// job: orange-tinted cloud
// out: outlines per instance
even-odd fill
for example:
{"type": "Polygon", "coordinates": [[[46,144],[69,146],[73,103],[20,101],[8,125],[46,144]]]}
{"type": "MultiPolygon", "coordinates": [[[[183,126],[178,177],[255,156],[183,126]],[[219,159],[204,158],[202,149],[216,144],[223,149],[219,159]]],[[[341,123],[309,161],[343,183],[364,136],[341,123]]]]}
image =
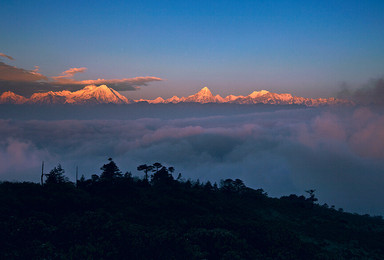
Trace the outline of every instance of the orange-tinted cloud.
{"type": "Polygon", "coordinates": [[[38,72],[38,67],[37,67],[33,70],[27,70],[19,68],[0,62],[0,80],[5,81],[10,81],[29,82],[33,82],[43,80],[47,80],[47,77],[39,73],[38,72]]]}
{"type": "Polygon", "coordinates": [[[76,73],[82,73],[88,69],[84,67],[80,67],[82,68],[70,68],[70,69],[63,72],[62,72],[60,76],[52,77],[54,80],[59,81],[62,79],[69,78],[73,77],[76,73]]]}
{"type": "Polygon", "coordinates": [[[155,81],[162,81],[163,79],[156,77],[147,76],[145,77],[126,78],[120,79],[103,79],[91,80],[73,81],[72,84],[75,83],[75,84],[84,85],[100,85],[104,84],[109,86],[113,88],[118,91],[131,90],[132,87],[136,88],[134,89],[139,89],[139,86],[143,86],[150,82],[155,81]]]}
{"type": "Polygon", "coordinates": [[[55,84],[60,85],[76,85],[80,86],[93,85],[100,85],[104,84],[109,86],[113,88],[118,91],[131,90],[137,89],[141,86],[145,85],[150,82],[155,81],[159,81],[164,80],[157,77],[153,77],[149,76],[145,77],[125,78],[121,79],[108,79],[86,80],[76,80],[72,78],[76,73],[81,73],[88,69],[82,66],[81,68],[70,68],[69,70],[65,71],[59,76],[52,77],[55,84]]]}
{"type": "MultiPolygon", "coordinates": [[[[146,77],[140,77],[117,79],[78,80],[72,78],[75,74],[84,72],[88,69],[84,67],[76,68],[71,68],[61,73],[61,75],[49,78],[38,72],[39,68],[37,65],[34,70],[27,70],[6,64],[6,63],[0,61],[0,92],[11,91],[24,96],[29,96],[37,92],[57,91],[64,90],[76,91],[88,85],[100,85],[105,84],[118,91],[127,91],[136,90],[152,81],[161,81],[161,78],[148,76],[146,77]]],[[[11,58],[4,54],[3,57],[11,58]]]]}
{"type": "Polygon", "coordinates": [[[14,60],[14,58],[10,56],[3,53],[0,53],[0,56],[3,57],[7,58],[11,60],[14,60]]]}

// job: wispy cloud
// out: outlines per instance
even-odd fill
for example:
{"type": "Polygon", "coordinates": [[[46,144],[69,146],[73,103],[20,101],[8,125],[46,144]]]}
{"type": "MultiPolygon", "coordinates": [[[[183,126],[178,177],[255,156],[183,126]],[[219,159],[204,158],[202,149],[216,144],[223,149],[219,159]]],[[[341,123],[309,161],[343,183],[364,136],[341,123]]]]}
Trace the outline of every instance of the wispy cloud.
{"type": "Polygon", "coordinates": [[[109,86],[113,88],[118,91],[135,90],[139,89],[140,86],[145,86],[149,83],[155,81],[162,81],[163,79],[156,77],[147,76],[143,77],[128,78],[118,79],[103,79],[91,80],[73,81],[77,84],[82,85],[99,85],[104,84],[109,86]]]}
{"type": "MultiPolygon", "coordinates": [[[[87,67],[71,68],[63,72],[58,76],[48,77],[38,72],[40,67],[36,66],[34,70],[27,70],[6,64],[6,63],[0,61],[0,92],[11,91],[24,96],[29,96],[36,92],[56,91],[65,90],[75,91],[80,89],[87,85],[100,85],[105,84],[118,91],[128,91],[137,90],[142,86],[146,86],[148,83],[156,81],[162,81],[163,79],[156,77],[149,76],[143,77],[126,78],[118,79],[107,79],[85,80],[77,80],[73,78],[77,73],[82,73],[86,71],[87,67]]],[[[14,59],[7,55],[1,53],[3,57],[14,59]]]]}
{"type": "Polygon", "coordinates": [[[113,88],[118,91],[135,90],[142,86],[154,81],[162,81],[163,79],[156,77],[150,77],[152,76],[130,78],[116,79],[108,79],[86,80],[76,80],[72,77],[77,73],[81,73],[87,70],[87,68],[83,67],[80,68],[70,68],[69,70],[65,71],[59,76],[52,77],[55,84],[60,85],[77,85],[81,86],[90,85],[100,85],[104,84],[109,86],[113,88]]]}
{"type": "Polygon", "coordinates": [[[0,57],[4,57],[10,59],[10,60],[14,60],[14,58],[10,56],[3,53],[0,53],[0,57]]]}
{"type": "Polygon", "coordinates": [[[84,67],[80,67],[82,68],[70,68],[70,69],[63,72],[62,73],[60,76],[52,77],[52,79],[53,79],[60,82],[60,80],[67,78],[71,78],[72,77],[77,73],[82,73],[86,71],[88,69],[84,67]]]}

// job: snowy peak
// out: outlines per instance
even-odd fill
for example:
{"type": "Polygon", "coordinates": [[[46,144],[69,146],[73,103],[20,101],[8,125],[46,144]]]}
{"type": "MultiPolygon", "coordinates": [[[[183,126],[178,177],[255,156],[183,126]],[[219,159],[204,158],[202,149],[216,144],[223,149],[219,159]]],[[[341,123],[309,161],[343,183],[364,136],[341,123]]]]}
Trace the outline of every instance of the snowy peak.
{"type": "Polygon", "coordinates": [[[8,91],[3,93],[2,93],[0,97],[0,104],[23,104],[28,101],[27,100],[27,99],[22,96],[16,94],[10,91],[8,91]]]}
{"type": "Polygon", "coordinates": [[[164,103],[181,103],[185,102],[194,103],[222,103],[245,104],[274,104],[283,105],[292,104],[310,106],[330,105],[345,104],[350,104],[350,102],[346,100],[331,98],[326,99],[322,98],[315,99],[291,96],[293,95],[286,93],[279,94],[270,92],[266,90],[254,91],[247,96],[242,96],[228,95],[227,97],[223,98],[219,95],[214,96],[208,88],[209,87],[203,87],[200,91],[193,95],[186,97],[180,97],[174,96],[170,98],[165,100],[159,97],[153,100],[146,100],[142,99],[134,101],[136,102],[145,102],[153,104],[164,103]]]}
{"type": "Polygon", "coordinates": [[[93,85],[89,85],[82,89],[72,93],[68,95],[68,103],[85,104],[106,104],[110,103],[117,104],[125,104],[129,103],[126,97],[123,96],[116,91],[104,85],[97,86],[93,85]]]}
{"type": "Polygon", "coordinates": [[[192,95],[185,99],[185,102],[189,102],[204,103],[210,103],[217,102],[218,96],[214,97],[211,92],[207,87],[204,87],[197,93],[193,95],[192,95]]]}
{"type": "Polygon", "coordinates": [[[174,96],[170,98],[165,101],[167,103],[179,103],[180,102],[180,98],[176,96],[174,96]]]}
{"type": "Polygon", "coordinates": [[[153,99],[154,103],[164,103],[165,100],[161,97],[156,98],[154,101],[153,99]]]}
{"type": "Polygon", "coordinates": [[[260,90],[262,91],[254,91],[250,94],[248,96],[252,98],[256,98],[264,95],[269,93],[271,92],[264,90],[260,90]]]}
{"type": "Polygon", "coordinates": [[[6,92],[1,95],[0,99],[0,103],[6,103],[21,104],[25,103],[32,104],[126,104],[130,103],[127,98],[123,96],[116,91],[110,88],[105,85],[97,86],[93,85],[89,85],[77,91],[73,92],[67,90],[61,91],[51,91],[43,93],[35,93],[28,99],[21,96],[16,95],[11,92],[6,92]]]}
{"type": "Polygon", "coordinates": [[[191,95],[187,97],[182,97],[180,98],[176,96],[174,96],[168,99],[164,100],[163,98],[159,97],[153,100],[140,99],[135,101],[136,102],[146,102],[151,104],[168,103],[180,103],[184,102],[191,103],[222,103],[226,100],[219,95],[214,96],[208,88],[209,87],[205,87],[200,90],[200,91],[193,95],[191,95]]]}
{"type": "Polygon", "coordinates": [[[161,97],[159,97],[153,100],[149,100],[141,99],[137,101],[139,102],[146,102],[152,104],[156,104],[165,103],[165,100],[161,97]]]}
{"type": "Polygon", "coordinates": [[[35,93],[31,96],[27,102],[27,103],[32,104],[64,104],[66,100],[66,95],[67,93],[63,91],[58,92],[54,92],[51,91],[44,93],[35,93]]]}
{"type": "Polygon", "coordinates": [[[90,85],[81,90],[76,91],[69,95],[69,98],[72,98],[78,104],[109,104],[107,103],[116,104],[126,104],[130,102],[123,96],[113,89],[108,87],[105,85],[96,86],[94,85],[90,85]]]}
{"type": "Polygon", "coordinates": [[[199,92],[194,95],[196,95],[202,97],[211,97],[213,96],[211,92],[208,87],[203,87],[199,92]]]}
{"type": "Polygon", "coordinates": [[[0,97],[0,104],[88,104],[125,104],[141,102],[146,102],[151,104],[172,103],[199,103],[203,104],[208,103],[222,103],[245,104],[277,104],[281,105],[294,104],[308,106],[335,105],[346,104],[351,104],[351,102],[346,100],[331,98],[317,98],[317,99],[292,96],[291,94],[285,93],[280,94],[270,92],[266,90],[254,91],[247,96],[241,96],[229,95],[224,98],[219,95],[213,96],[212,92],[206,86],[195,94],[187,97],[180,97],[174,96],[165,100],[161,97],[151,100],[147,100],[143,99],[130,101],[113,89],[105,85],[96,86],[94,85],[89,85],[77,91],[72,92],[67,90],[55,92],[51,91],[44,93],[35,93],[28,99],[9,91],[2,93],[0,97]]]}

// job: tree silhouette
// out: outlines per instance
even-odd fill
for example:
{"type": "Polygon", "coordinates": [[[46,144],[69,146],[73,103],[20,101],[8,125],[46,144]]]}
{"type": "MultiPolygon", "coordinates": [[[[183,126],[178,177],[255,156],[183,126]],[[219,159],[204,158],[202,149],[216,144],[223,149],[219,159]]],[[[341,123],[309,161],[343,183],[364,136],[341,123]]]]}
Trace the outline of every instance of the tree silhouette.
{"type": "Polygon", "coordinates": [[[153,167],[156,168],[156,172],[157,174],[159,170],[162,166],[163,167],[161,163],[157,162],[153,164],[153,167]]]}
{"type": "MultiPolygon", "coordinates": [[[[5,238],[0,245],[0,259],[264,259],[383,259],[384,223],[381,217],[373,217],[347,213],[310,202],[315,199],[315,190],[309,190],[306,197],[293,194],[279,198],[271,198],[261,189],[247,188],[240,179],[223,179],[219,189],[216,183],[187,180],[173,180],[171,167],[161,167],[153,174],[151,185],[127,172],[124,177],[119,177],[119,169],[111,163],[112,159],[102,168],[114,181],[102,183],[95,173],[90,180],[81,175],[77,186],[68,183],[42,186],[36,183],[20,182],[16,183],[0,182],[0,236],[5,238]]],[[[48,182],[57,183],[66,181],[63,168],[59,165],[47,174],[48,182]]]]}
{"type": "Polygon", "coordinates": [[[124,173],[124,178],[127,179],[132,179],[132,173],[127,171],[127,172],[124,173]]]}
{"type": "Polygon", "coordinates": [[[243,192],[246,188],[246,186],[243,181],[239,179],[235,179],[234,184],[235,191],[239,193],[243,192]]]}
{"type": "Polygon", "coordinates": [[[309,197],[310,198],[306,199],[312,203],[316,202],[317,201],[319,200],[315,197],[315,194],[314,194],[316,190],[312,189],[309,190],[304,191],[307,193],[308,193],[309,197]]]}
{"type": "Polygon", "coordinates": [[[98,182],[100,178],[97,174],[92,174],[91,177],[91,181],[94,182],[98,182]]]}
{"type": "Polygon", "coordinates": [[[213,187],[210,181],[207,181],[204,186],[204,190],[207,191],[212,191],[213,189],[213,187]]]}
{"type": "Polygon", "coordinates": [[[229,178],[225,180],[221,180],[220,185],[222,190],[228,192],[233,192],[234,190],[233,183],[235,182],[231,179],[229,178]]]}
{"type": "Polygon", "coordinates": [[[231,179],[221,180],[221,188],[223,191],[230,192],[241,193],[245,191],[246,189],[246,187],[242,180],[238,179],[234,180],[231,179]]]}
{"type": "MultiPolygon", "coordinates": [[[[158,171],[152,176],[152,182],[154,185],[163,184],[172,184],[173,180],[174,182],[173,176],[169,173],[169,169],[163,166],[160,170],[156,170],[158,171]]],[[[172,168],[174,167],[169,167],[172,168]]]]}
{"type": "Polygon", "coordinates": [[[83,174],[79,180],[79,182],[85,182],[86,180],[84,175],[83,174]]]}
{"type": "Polygon", "coordinates": [[[55,184],[64,183],[68,182],[68,178],[65,176],[64,175],[65,172],[61,165],[62,164],[59,164],[51,170],[49,174],[46,174],[46,179],[45,183],[48,184],[55,184]]]}
{"type": "Polygon", "coordinates": [[[138,166],[137,169],[139,171],[144,171],[145,175],[145,180],[149,181],[148,180],[148,172],[152,171],[154,167],[155,166],[149,166],[145,164],[138,166]]]}
{"type": "Polygon", "coordinates": [[[109,162],[108,164],[104,164],[100,169],[103,171],[101,175],[100,174],[100,179],[103,181],[110,181],[118,177],[121,177],[122,175],[120,170],[115,163],[112,158],[108,158],[109,162]]]}

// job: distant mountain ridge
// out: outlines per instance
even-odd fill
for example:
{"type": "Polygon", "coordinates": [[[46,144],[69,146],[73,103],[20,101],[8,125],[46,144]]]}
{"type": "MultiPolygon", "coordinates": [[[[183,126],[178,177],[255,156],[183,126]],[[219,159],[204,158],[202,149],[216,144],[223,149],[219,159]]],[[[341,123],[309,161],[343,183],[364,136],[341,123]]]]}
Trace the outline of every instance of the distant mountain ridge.
{"type": "Polygon", "coordinates": [[[55,92],[51,91],[43,93],[35,93],[28,99],[21,96],[17,95],[12,92],[8,91],[3,93],[0,97],[0,104],[126,104],[130,103],[127,98],[123,96],[116,91],[104,85],[97,86],[93,85],[89,85],[80,90],[72,92],[67,90],[55,92]]]}
{"type": "Polygon", "coordinates": [[[287,93],[279,94],[270,92],[266,90],[256,91],[253,92],[247,96],[241,96],[229,95],[224,98],[219,95],[214,96],[208,88],[204,87],[197,93],[193,95],[186,97],[180,97],[174,96],[168,99],[164,100],[163,98],[159,97],[153,100],[144,100],[146,99],[135,100],[135,102],[146,102],[151,104],[168,103],[199,103],[203,104],[208,103],[222,103],[245,104],[256,104],[260,103],[267,104],[277,104],[282,105],[293,104],[309,106],[331,105],[344,104],[351,104],[351,102],[347,100],[332,98],[311,98],[297,97],[287,93]]]}
{"type": "Polygon", "coordinates": [[[29,99],[9,91],[3,93],[0,97],[0,104],[127,104],[143,102],[151,104],[184,103],[222,103],[245,104],[256,104],[260,103],[267,104],[277,104],[282,105],[293,104],[309,106],[331,105],[344,104],[350,104],[351,102],[347,100],[332,98],[311,98],[297,97],[287,93],[279,94],[270,92],[266,90],[255,91],[246,96],[241,96],[229,95],[224,98],[219,95],[214,96],[210,90],[206,87],[202,88],[198,93],[185,97],[180,97],[174,96],[168,99],[164,99],[160,97],[152,100],[148,99],[130,100],[123,96],[113,89],[103,85],[97,86],[93,85],[89,85],[80,90],[72,92],[67,90],[55,92],[51,91],[43,93],[34,93],[29,99]]]}

